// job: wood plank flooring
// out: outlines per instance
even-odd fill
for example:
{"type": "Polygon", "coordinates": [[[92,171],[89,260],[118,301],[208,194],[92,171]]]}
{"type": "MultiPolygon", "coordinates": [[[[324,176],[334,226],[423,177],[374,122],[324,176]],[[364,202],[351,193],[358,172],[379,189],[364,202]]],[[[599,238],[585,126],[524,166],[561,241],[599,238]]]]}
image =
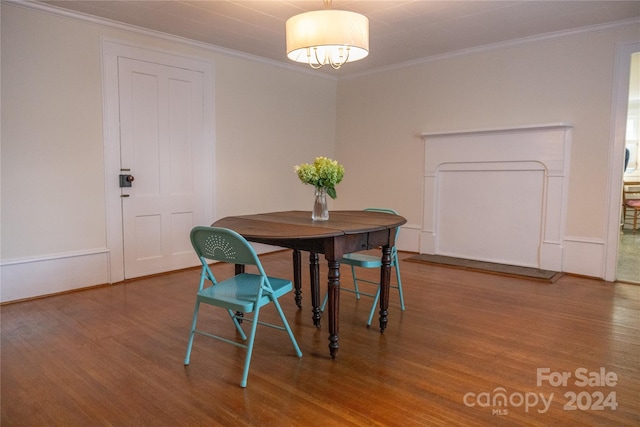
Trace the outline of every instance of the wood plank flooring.
{"type": "MultiPolygon", "coordinates": [[[[319,331],[312,325],[306,268],[302,311],[296,308],[291,294],[280,300],[304,355],[298,360],[285,333],[268,328],[259,328],[247,388],[239,388],[244,350],[196,335],[190,367],[183,364],[199,271],[191,270],[1,307],[1,426],[428,426],[539,425],[636,426],[640,424],[640,286],[610,283],[567,275],[553,284],[400,261],[407,311],[400,312],[397,292],[392,289],[389,323],[385,333],[365,326],[372,299],[341,293],[340,348],[336,361],[329,357],[326,327],[319,331]],[[610,386],[581,385],[583,368],[592,382],[604,368],[610,386]],[[537,370],[548,367],[551,381],[569,372],[566,385],[543,379],[539,386],[537,370]]],[[[291,252],[285,251],[262,256],[268,274],[292,278],[291,252]]],[[[201,326],[235,333],[225,313],[206,307],[201,311],[201,326]]],[[[234,268],[217,265],[214,274],[232,274],[234,268]]],[[[342,284],[351,284],[351,273],[342,267],[342,284]]],[[[263,309],[264,319],[276,320],[271,307],[263,309]]],[[[321,274],[326,277],[326,262],[322,262],[321,274]]],[[[401,259],[413,255],[400,252],[401,259]]]]}

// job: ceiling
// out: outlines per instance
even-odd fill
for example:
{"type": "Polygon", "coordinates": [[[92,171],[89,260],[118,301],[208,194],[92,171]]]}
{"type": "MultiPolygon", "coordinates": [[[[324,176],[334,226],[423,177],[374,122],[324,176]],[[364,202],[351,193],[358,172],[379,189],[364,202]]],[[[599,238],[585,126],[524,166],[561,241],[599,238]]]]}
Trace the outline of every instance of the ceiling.
{"type": "MultiPolygon", "coordinates": [[[[374,1],[334,0],[333,9],[351,10],[366,15],[370,21],[370,55],[363,60],[345,65],[338,71],[326,66],[315,71],[341,77],[482,46],[587,27],[640,18],[640,1],[581,1],[571,0],[549,1],[452,1],[374,1]]],[[[285,23],[287,19],[301,12],[324,9],[323,0],[182,1],[149,0],[145,1],[113,0],[108,1],[42,0],[40,2],[140,27],[178,36],[223,48],[269,59],[297,67],[310,67],[290,62],[285,55],[285,23]]]]}

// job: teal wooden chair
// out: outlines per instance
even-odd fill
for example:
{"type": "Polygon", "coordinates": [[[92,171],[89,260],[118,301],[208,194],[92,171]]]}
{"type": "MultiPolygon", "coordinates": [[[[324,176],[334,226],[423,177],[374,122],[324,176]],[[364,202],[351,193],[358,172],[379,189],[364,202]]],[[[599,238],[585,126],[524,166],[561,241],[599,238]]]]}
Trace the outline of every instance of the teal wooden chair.
{"type": "Polygon", "coordinates": [[[201,275],[184,365],[189,365],[192,347],[195,334],[199,334],[247,349],[240,386],[246,388],[257,325],[259,324],[286,331],[298,357],[303,356],[301,351],[278,301],[279,297],[293,290],[292,281],[267,276],[256,253],[249,243],[239,234],[229,229],[209,227],[194,227],[191,232],[191,242],[202,264],[201,275]],[[245,343],[232,340],[196,329],[199,308],[202,303],[226,309],[237,331],[245,343]],[[217,281],[208,264],[208,260],[218,261],[236,264],[257,266],[258,274],[242,273],[222,281],[217,281]],[[270,303],[273,304],[282,321],[282,326],[259,321],[260,308],[270,303]],[[243,320],[252,324],[247,336],[240,324],[243,320]],[[245,317],[245,313],[254,313],[252,318],[245,317]],[[211,281],[211,286],[205,287],[205,280],[211,281]]]}
{"type": "MultiPolygon", "coordinates": [[[[381,257],[360,253],[351,253],[344,256],[339,262],[342,264],[350,265],[352,273],[354,285],[353,289],[341,287],[341,290],[357,294],[355,298],[359,300],[361,295],[363,295],[374,298],[367,324],[370,327],[380,296],[380,285],[379,281],[373,281],[361,278],[357,278],[356,272],[356,268],[378,269],[382,266],[381,257]],[[359,285],[361,283],[377,286],[377,290],[375,294],[361,291],[359,285]]],[[[391,268],[395,269],[396,281],[396,285],[391,284],[390,288],[398,289],[401,308],[403,312],[405,308],[398,258],[395,244],[391,249],[391,268]]],[[[397,212],[391,209],[373,208],[368,208],[364,211],[370,211],[388,213],[397,215],[397,212]]],[[[327,296],[325,296],[321,309],[323,312],[327,302],[327,296]]],[[[397,241],[400,229],[401,228],[397,227],[395,237],[397,241]]]]}

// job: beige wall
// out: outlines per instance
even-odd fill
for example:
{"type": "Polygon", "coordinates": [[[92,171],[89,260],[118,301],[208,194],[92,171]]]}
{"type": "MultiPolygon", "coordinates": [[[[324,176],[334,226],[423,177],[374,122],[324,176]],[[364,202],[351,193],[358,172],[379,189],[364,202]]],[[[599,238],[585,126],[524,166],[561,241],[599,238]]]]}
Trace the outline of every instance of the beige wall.
{"type": "MultiPolygon", "coordinates": [[[[607,187],[615,54],[618,43],[639,41],[638,24],[624,27],[528,42],[502,48],[466,54],[340,81],[338,87],[336,156],[344,163],[348,174],[341,186],[341,207],[355,208],[382,204],[395,207],[408,219],[408,226],[420,227],[422,212],[422,174],[424,150],[420,133],[429,132],[514,127],[525,125],[558,122],[568,122],[574,124],[569,191],[567,235],[583,239],[604,239],[606,212],[608,208],[607,187]],[[379,176],[381,168],[386,170],[384,182],[379,176]]],[[[514,195],[515,202],[525,195],[514,195]]]]}
{"type": "Polygon", "coordinates": [[[208,60],[213,63],[214,77],[215,128],[217,217],[248,212],[308,208],[312,202],[312,189],[299,183],[292,167],[297,164],[310,161],[317,155],[334,156],[336,81],[237,56],[231,56],[195,46],[173,42],[2,3],[2,259],[7,260],[46,256],[106,247],[105,212],[101,37],[208,60]]]}
{"type": "Polygon", "coordinates": [[[6,259],[52,254],[105,246],[102,126],[101,65],[99,34],[94,27],[52,17],[46,14],[30,12],[2,4],[2,256],[6,259]]]}
{"type": "MultiPolygon", "coordinates": [[[[108,282],[106,228],[101,39],[105,38],[211,61],[214,71],[216,217],[267,210],[310,209],[313,189],[298,182],[292,167],[320,155],[337,158],[347,169],[332,208],[394,207],[408,219],[406,237],[421,227],[423,144],[419,134],[426,132],[512,126],[564,121],[574,123],[568,210],[567,235],[600,243],[605,239],[614,60],[618,43],[638,40],[638,25],[577,34],[470,53],[338,81],[247,57],[231,55],[198,45],[171,40],[3,3],[1,35],[2,122],[1,149],[1,227],[2,301],[108,282]],[[27,275],[42,272],[42,280],[27,275]],[[89,275],[89,266],[99,272],[89,275]]],[[[419,242],[401,237],[402,249],[417,250],[419,242]]]]}

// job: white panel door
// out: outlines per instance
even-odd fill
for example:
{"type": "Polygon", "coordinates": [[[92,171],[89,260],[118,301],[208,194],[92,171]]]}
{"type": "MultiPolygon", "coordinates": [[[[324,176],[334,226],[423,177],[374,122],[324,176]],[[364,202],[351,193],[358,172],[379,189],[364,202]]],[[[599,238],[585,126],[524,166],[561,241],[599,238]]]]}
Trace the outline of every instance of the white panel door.
{"type": "Polygon", "coordinates": [[[198,264],[189,240],[189,232],[194,225],[206,223],[199,201],[204,198],[202,180],[204,134],[203,107],[203,76],[201,72],[120,57],[118,61],[121,159],[121,173],[133,176],[132,186],[121,189],[125,279],[193,266],[198,264]]]}

